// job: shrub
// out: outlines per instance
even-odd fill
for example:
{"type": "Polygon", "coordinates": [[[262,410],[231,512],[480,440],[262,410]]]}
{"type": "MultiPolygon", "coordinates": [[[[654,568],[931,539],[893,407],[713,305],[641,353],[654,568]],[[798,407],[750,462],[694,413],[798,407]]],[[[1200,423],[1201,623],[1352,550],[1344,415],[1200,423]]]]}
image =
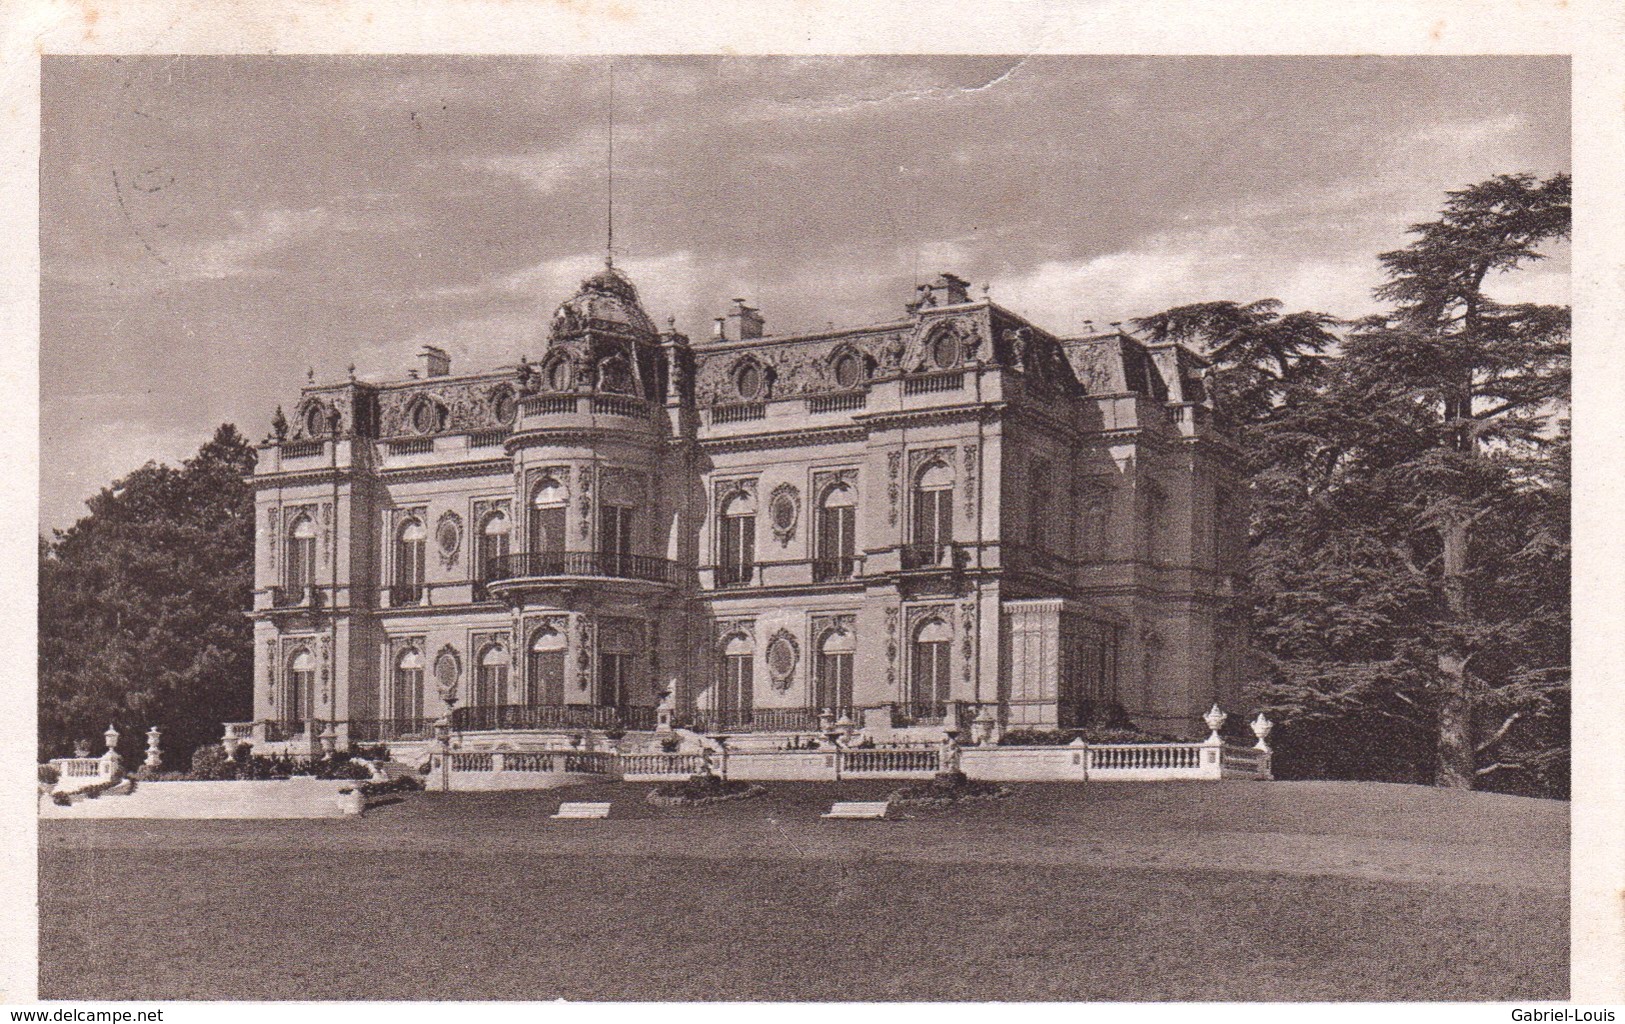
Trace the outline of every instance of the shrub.
{"type": "Polygon", "coordinates": [[[42,764],[38,766],[38,782],[42,784],[51,785],[55,785],[60,779],[60,774],[58,769],[54,765],[46,764],[42,764]]]}
{"type": "Polygon", "coordinates": [[[993,783],[969,779],[962,771],[955,770],[938,773],[930,781],[908,784],[893,792],[888,798],[889,802],[908,806],[941,808],[950,807],[961,801],[995,799],[1010,796],[1011,790],[993,783]]]}
{"type": "Polygon", "coordinates": [[[1164,735],[1144,732],[1132,727],[1112,727],[1093,726],[1083,729],[1060,730],[1018,729],[1007,732],[997,742],[1002,746],[1064,746],[1081,737],[1087,743],[1134,743],[1173,742],[1174,738],[1164,735]]]}
{"type": "Polygon", "coordinates": [[[662,751],[668,753],[676,753],[680,748],[680,740],[676,737],[668,737],[660,741],[660,746],[662,751]]]}
{"type": "Polygon", "coordinates": [[[712,773],[699,773],[682,782],[662,784],[650,792],[646,799],[657,806],[693,806],[755,797],[765,792],[765,787],[740,780],[726,780],[712,773]]]}
{"type": "Polygon", "coordinates": [[[400,776],[390,780],[363,782],[355,786],[342,788],[339,793],[360,792],[366,797],[371,798],[395,793],[418,792],[424,789],[423,784],[412,776],[400,776]]]}

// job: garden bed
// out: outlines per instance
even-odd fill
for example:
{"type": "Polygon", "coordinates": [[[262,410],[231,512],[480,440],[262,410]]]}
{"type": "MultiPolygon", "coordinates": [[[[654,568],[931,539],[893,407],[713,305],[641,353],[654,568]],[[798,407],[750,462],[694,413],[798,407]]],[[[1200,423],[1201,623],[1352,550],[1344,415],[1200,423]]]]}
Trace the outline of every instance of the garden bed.
{"type": "Polygon", "coordinates": [[[1012,794],[1012,789],[994,783],[970,779],[963,772],[950,771],[940,773],[928,781],[908,784],[892,792],[887,801],[894,806],[929,809],[946,809],[965,802],[989,801],[1005,798],[1012,794]]]}
{"type": "Polygon", "coordinates": [[[651,804],[664,807],[681,806],[698,806],[747,799],[759,796],[766,792],[765,787],[741,780],[726,780],[716,774],[700,773],[680,783],[668,783],[656,787],[648,793],[646,800],[651,804]]]}

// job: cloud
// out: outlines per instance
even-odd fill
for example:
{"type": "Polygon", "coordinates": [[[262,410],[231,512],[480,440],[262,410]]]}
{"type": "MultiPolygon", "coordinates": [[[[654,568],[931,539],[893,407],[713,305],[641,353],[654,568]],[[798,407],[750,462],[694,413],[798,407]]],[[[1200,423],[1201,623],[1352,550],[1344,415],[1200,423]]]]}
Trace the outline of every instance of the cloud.
{"type": "Polygon", "coordinates": [[[149,240],[153,235],[135,217],[130,217],[130,227],[151,258],[136,261],[99,257],[81,260],[58,256],[44,260],[43,277],[68,284],[112,285],[115,292],[122,295],[142,294],[177,285],[249,277],[274,277],[279,271],[260,262],[266,257],[288,249],[324,230],[343,230],[354,225],[336,220],[325,206],[306,209],[277,208],[250,213],[235,209],[227,215],[237,230],[224,236],[176,242],[173,235],[163,237],[159,246],[149,240]]]}

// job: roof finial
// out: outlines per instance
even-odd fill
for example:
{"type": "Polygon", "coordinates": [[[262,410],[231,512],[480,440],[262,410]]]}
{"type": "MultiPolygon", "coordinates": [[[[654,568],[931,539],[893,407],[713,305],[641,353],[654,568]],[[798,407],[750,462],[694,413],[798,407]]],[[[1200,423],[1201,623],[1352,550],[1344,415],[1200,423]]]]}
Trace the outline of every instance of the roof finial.
{"type": "Polygon", "coordinates": [[[606,221],[606,251],[605,262],[606,268],[613,268],[614,235],[613,214],[614,191],[613,186],[614,96],[614,75],[613,58],[609,62],[609,88],[607,130],[607,198],[606,221]]]}

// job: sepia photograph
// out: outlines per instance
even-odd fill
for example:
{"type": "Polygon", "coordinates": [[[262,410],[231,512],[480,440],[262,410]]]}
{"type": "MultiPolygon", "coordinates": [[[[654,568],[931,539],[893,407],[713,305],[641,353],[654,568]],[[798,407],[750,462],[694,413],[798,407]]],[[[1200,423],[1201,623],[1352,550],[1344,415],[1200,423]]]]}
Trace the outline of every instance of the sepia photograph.
{"type": "Polygon", "coordinates": [[[39,70],[38,998],[54,1001],[1134,1002],[1561,1001],[1570,997],[1571,63],[1567,56],[637,55],[107,55],[44,55],[39,70]]]}

